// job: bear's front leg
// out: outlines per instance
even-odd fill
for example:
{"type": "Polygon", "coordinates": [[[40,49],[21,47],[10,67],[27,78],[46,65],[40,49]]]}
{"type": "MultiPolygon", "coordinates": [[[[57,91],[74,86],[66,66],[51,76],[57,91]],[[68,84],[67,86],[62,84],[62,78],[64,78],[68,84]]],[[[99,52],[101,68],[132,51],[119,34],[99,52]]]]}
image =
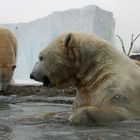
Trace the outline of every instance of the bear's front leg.
{"type": "Polygon", "coordinates": [[[122,107],[118,107],[114,106],[108,107],[104,108],[106,107],[101,108],[90,106],[85,106],[87,107],[83,107],[77,110],[76,112],[72,113],[72,114],[69,118],[70,123],[73,124],[88,124],[92,122],[93,123],[112,122],[115,121],[121,121],[126,119],[132,117],[131,113],[129,111],[122,107]]]}

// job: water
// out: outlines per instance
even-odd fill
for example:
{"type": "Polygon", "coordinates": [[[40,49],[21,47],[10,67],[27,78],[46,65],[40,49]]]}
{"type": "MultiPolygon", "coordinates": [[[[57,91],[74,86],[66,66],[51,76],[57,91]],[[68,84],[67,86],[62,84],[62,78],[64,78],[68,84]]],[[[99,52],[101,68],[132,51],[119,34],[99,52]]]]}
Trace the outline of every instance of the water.
{"type": "MultiPolygon", "coordinates": [[[[30,116],[46,112],[59,111],[64,111],[68,110],[70,106],[69,104],[53,103],[47,102],[49,100],[46,96],[47,100],[41,96],[39,101],[39,97],[35,96],[17,97],[4,97],[0,96],[0,140],[140,140],[140,121],[127,121],[109,124],[103,124],[99,126],[73,126],[68,123],[69,122],[53,121],[35,121],[28,119],[30,116]],[[23,120],[20,118],[27,118],[28,121],[23,120]]],[[[59,100],[59,98],[54,97],[54,101],[59,100]]],[[[71,100],[70,96],[69,99],[65,99],[67,100],[71,100]]]]}

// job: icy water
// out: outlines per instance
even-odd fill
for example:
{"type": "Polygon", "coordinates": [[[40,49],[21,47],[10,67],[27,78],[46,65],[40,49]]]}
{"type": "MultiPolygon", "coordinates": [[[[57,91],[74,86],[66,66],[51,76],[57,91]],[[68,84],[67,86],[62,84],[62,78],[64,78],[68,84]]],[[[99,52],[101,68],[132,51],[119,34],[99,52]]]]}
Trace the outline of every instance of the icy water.
{"type": "Polygon", "coordinates": [[[62,99],[64,100],[63,104],[59,104],[59,97],[50,97],[52,98],[33,96],[21,97],[11,96],[13,97],[8,97],[0,96],[0,140],[140,140],[140,121],[128,121],[116,123],[108,124],[103,124],[99,126],[73,126],[71,125],[67,122],[55,121],[57,122],[37,121],[32,121],[28,120],[27,123],[19,119],[22,118],[28,118],[29,116],[52,111],[65,111],[69,109],[70,105],[65,103],[70,102],[74,99],[69,97],[67,98],[62,99]],[[55,103],[50,103],[53,99],[55,103]]]}

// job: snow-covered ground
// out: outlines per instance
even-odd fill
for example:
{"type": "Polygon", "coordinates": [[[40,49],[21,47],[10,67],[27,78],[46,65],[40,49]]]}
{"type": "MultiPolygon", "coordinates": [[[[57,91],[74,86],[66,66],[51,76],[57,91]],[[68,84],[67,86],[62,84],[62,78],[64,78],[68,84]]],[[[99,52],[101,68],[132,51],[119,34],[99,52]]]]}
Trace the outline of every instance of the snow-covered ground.
{"type": "Polygon", "coordinates": [[[15,84],[18,85],[44,85],[40,82],[39,82],[32,80],[24,80],[14,79],[15,84]]]}

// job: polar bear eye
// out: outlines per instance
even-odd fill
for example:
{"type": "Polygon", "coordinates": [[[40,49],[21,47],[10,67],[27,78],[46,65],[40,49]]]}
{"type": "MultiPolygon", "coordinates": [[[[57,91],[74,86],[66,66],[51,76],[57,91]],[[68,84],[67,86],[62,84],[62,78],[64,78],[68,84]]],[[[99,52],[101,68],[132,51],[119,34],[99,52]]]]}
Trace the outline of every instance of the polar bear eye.
{"type": "Polygon", "coordinates": [[[13,65],[12,67],[13,71],[16,67],[16,65],[13,65]]]}
{"type": "Polygon", "coordinates": [[[39,56],[39,60],[42,61],[43,60],[43,56],[39,56]]]}

